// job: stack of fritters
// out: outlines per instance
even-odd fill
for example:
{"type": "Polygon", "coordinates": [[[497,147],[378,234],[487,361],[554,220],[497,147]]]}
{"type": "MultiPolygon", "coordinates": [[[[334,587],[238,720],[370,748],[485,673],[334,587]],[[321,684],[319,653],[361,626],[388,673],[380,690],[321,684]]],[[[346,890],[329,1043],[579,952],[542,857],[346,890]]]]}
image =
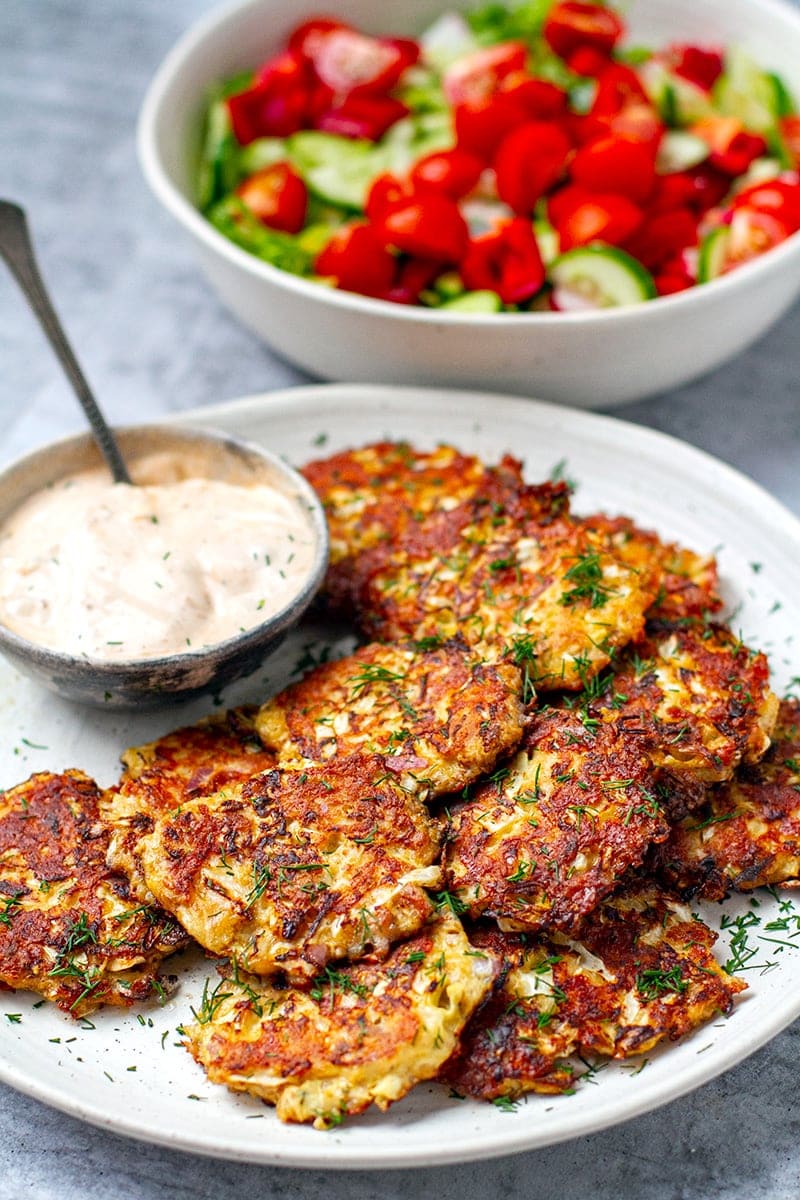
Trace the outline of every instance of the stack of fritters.
{"type": "MultiPolygon", "coordinates": [[[[338,455],[305,468],[328,512],[333,550],[325,600],[352,618],[368,642],[345,659],[318,667],[257,709],[239,709],[127,752],[119,785],[87,801],[111,877],[133,893],[151,931],[172,918],[206,950],[227,960],[196,1012],[186,1043],[212,1079],[273,1101],[281,1118],[327,1126],[374,1103],[383,1109],[420,1081],[440,1076],[461,1093],[491,1099],[573,1087],[575,1053],[621,1058],[681,1036],[731,1005],[744,984],[723,972],[710,952],[715,936],[680,898],[796,879],[800,862],[796,833],[800,709],[783,705],[774,747],[768,749],[779,706],[769,688],[767,663],[711,618],[720,611],[714,563],[619,518],[574,516],[564,484],[527,485],[514,459],[492,468],[447,446],[428,453],[387,442],[338,455]]],[[[1,856],[0,937],[24,934],[15,914],[31,904],[1,856]]],[[[54,993],[55,972],[10,970],[11,952],[0,958],[0,979],[54,993]]],[[[57,972],[71,944],[63,929],[49,951],[57,972]]],[[[88,917],[98,886],[89,875],[83,905],[88,917]]],[[[147,946],[170,948],[154,934],[147,946]]]]}

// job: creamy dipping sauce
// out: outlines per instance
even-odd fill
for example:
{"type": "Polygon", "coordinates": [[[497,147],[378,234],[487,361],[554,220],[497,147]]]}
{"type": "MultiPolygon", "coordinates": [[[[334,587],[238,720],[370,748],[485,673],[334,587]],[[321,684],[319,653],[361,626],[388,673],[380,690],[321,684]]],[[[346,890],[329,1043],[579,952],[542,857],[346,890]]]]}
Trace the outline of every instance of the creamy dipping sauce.
{"type": "MultiPolygon", "coordinates": [[[[65,478],[30,498],[0,527],[0,621],[17,634],[44,647],[103,661],[147,659],[201,650],[259,624],[283,608],[299,593],[313,566],[317,539],[302,503],[268,485],[240,486],[207,478],[187,478],[145,486],[114,484],[103,467],[65,478]]],[[[170,480],[169,470],[156,477],[170,480]]]]}

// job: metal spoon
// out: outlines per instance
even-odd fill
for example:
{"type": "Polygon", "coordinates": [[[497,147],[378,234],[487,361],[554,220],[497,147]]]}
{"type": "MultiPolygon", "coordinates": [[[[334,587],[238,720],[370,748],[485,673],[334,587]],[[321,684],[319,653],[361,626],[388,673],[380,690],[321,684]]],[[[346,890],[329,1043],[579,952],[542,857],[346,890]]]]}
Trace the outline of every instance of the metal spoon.
{"type": "Polygon", "coordinates": [[[114,436],[100,410],[67,339],[48,294],[37,265],[24,210],[12,202],[0,200],[0,256],[4,259],[25,295],[73,388],[90,424],[94,438],[110,470],[115,482],[128,484],[132,482],[114,436]]]}

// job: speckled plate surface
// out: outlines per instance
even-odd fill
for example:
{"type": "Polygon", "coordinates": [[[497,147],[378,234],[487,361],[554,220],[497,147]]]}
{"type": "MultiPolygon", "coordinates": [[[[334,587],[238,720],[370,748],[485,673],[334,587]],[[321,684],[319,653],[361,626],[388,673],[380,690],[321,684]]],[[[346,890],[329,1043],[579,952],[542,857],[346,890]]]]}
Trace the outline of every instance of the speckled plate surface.
{"type": "MultiPolygon", "coordinates": [[[[103,1011],[87,1022],[75,1023],[27,993],[0,993],[0,1079],[79,1118],[124,1134],[185,1150],[247,1161],[326,1168],[375,1168],[440,1164],[512,1153],[590,1133],[645,1112],[701,1085],[747,1056],[800,1015],[800,913],[790,901],[759,892],[757,908],[747,899],[702,909],[712,927],[727,926],[718,945],[721,959],[733,958],[751,986],[729,1019],[710,1024],[680,1044],[642,1059],[591,1071],[571,1097],[531,1097],[511,1111],[449,1098],[446,1089],[424,1084],[385,1114],[371,1113],[327,1133],[279,1123],[270,1108],[211,1085],[181,1046],[177,1028],[199,1002],[210,965],[195,952],[174,961],[181,986],[166,1004],[128,1013],[103,1011]]],[[[578,483],[575,510],[631,514],[639,522],[701,551],[718,553],[725,598],[745,641],[769,653],[776,690],[784,692],[800,672],[800,531],[800,523],[757,485],[717,460],[663,435],[621,421],[524,400],[466,393],[340,385],[303,388],[196,411],[180,421],[215,427],[265,444],[295,463],[381,437],[406,438],[426,449],[442,439],[492,460],[507,450],[525,459],[529,479],[545,478],[557,464],[578,483]]],[[[120,750],[204,715],[212,705],[203,701],[135,716],[80,709],[47,694],[0,661],[0,714],[5,734],[0,752],[0,785],[9,786],[35,771],[82,767],[105,785],[115,778],[120,750]]],[[[224,704],[258,700],[284,684],[321,644],[348,641],[343,632],[306,624],[259,673],[225,693],[224,704]]]]}

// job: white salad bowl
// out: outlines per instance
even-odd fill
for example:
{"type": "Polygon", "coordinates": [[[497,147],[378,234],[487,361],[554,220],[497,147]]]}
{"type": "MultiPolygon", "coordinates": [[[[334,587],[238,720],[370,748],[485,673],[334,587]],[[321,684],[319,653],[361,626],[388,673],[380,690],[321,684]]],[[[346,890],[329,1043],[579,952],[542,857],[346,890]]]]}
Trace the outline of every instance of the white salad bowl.
{"type": "MultiPolygon", "coordinates": [[[[464,0],[351,0],[240,0],[202,19],[171,51],[150,86],[140,115],[138,141],[142,169],[155,194],[193,240],[200,263],[218,294],[240,319],[290,362],[325,379],[503,389],[587,408],[614,406],[680,385],[722,364],[756,340],[785,312],[800,291],[800,233],[759,258],[714,281],[679,294],[626,308],[570,313],[469,314],[397,305],[329,288],[283,272],[240,249],[219,233],[194,206],[193,185],[206,92],[211,83],[252,67],[277,50],[291,29],[307,17],[328,11],[371,33],[418,34],[443,11],[472,7],[464,0]]],[[[624,6],[632,43],[660,46],[676,41],[743,47],[763,66],[779,73],[800,97],[800,8],[781,0],[636,0],[624,6]]]]}

